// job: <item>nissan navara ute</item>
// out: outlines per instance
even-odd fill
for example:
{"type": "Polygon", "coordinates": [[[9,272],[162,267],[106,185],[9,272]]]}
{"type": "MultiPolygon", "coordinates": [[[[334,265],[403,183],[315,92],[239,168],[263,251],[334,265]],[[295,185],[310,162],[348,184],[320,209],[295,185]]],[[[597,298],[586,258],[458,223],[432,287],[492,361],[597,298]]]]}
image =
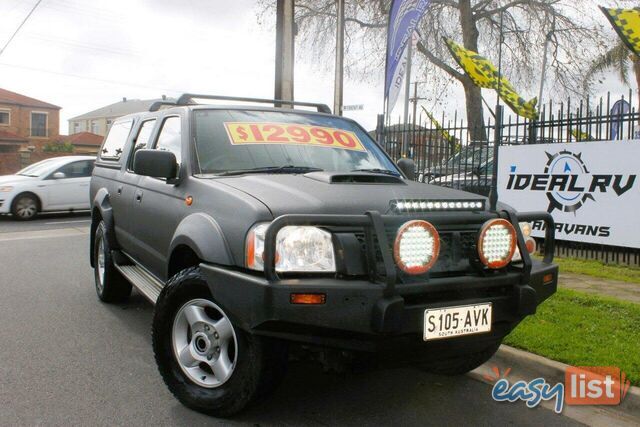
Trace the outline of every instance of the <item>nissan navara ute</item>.
{"type": "Polygon", "coordinates": [[[492,209],[487,198],[449,188],[415,182],[413,162],[404,158],[397,166],[358,123],[332,114],[325,104],[186,94],[173,102],[159,101],[148,110],[115,120],[100,150],[90,185],[92,213],[90,255],[98,298],[106,303],[121,303],[129,297],[133,287],[153,303],[152,344],[158,369],[170,391],[187,407],[216,416],[230,416],[272,389],[284,375],[290,353],[312,352],[318,360],[363,363],[375,360],[408,363],[437,374],[456,375],[472,370],[489,359],[509,332],[557,289],[558,267],[553,264],[554,230],[552,217],[545,212],[519,213],[499,203],[492,209]],[[545,258],[540,261],[529,256],[536,246],[529,233],[529,221],[546,222],[545,258]],[[227,105],[206,105],[196,100],[225,101],[227,105]]]}

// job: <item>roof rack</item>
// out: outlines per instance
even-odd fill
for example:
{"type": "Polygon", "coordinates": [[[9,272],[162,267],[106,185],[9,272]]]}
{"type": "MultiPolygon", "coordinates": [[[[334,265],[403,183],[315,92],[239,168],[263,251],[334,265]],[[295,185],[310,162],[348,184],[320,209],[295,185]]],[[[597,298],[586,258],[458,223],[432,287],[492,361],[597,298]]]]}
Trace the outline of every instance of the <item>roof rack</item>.
{"type": "Polygon", "coordinates": [[[165,100],[161,101],[156,101],[150,105],[148,112],[154,112],[159,110],[161,106],[166,105],[176,106],[177,105],[176,101],[169,101],[165,100]]]}
{"type": "Polygon", "coordinates": [[[326,104],[294,101],[271,99],[236,97],[229,96],[211,95],[185,93],[178,98],[175,102],[169,101],[159,101],[155,102],[150,106],[149,111],[157,111],[163,105],[182,106],[195,104],[192,98],[197,98],[213,100],[231,101],[235,101],[253,103],[264,103],[276,105],[288,105],[295,106],[314,107],[319,112],[331,114],[331,110],[326,104]]]}

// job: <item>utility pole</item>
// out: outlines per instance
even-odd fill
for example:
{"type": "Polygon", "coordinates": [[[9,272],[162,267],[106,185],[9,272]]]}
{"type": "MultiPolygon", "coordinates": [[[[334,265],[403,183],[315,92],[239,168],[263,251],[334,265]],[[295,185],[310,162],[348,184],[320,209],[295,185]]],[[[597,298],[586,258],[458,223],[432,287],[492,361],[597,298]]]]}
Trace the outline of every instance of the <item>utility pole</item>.
{"type": "Polygon", "coordinates": [[[410,83],[411,75],[412,52],[413,48],[413,34],[409,40],[406,47],[407,51],[407,62],[405,76],[404,75],[405,83],[404,115],[404,120],[403,120],[405,128],[402,150],[401,153],[402,157],[408,157],[409,151],[409,138],[410,132],[407,131],[409,116],[410,83]]]}
{"type": "MultiPolygon", "coordinates": [[[[423,100],[428,98],[422,97],[418,97],[417,95],[418,91],[417,93],[418,84],[425,83],[427,82],[425,81],[415,81],[413,82],[414,88],[414,96],[409,100],[412,102],[413,106],[413,128],[414,130],[417,122],[417,104],[419,100],[423,100]]],[[[420,125],[420,123],[417,124],[420,125]]]]}
{"type": "Polygon", "coordinates": [[[555,15],[553,18],[551,30],[546,34],[545,41],[542,67],[541,74],[541,78],[539,91],[538,102],[538,106],[542,106],[543,101],[542,101],[544,85],[546,76],[546,72],[548,55],[548,51],[549,45],[551,41],[555,31],[555,15]]]}
{"type": "Polygon", "coordinates": [[[343,78],[344,56],[344,14],[345,0],[336,0],[337,23],[336,36],[336,47],[335,70],[334,93],[334,114],[342,116],[343,98],[343,78]]]}
{"type": "Polygon", "coordinates": [[[499,41],[498,64],[498,85],[497,92],[498,94],[496,102],[495,117],[494,143],[493,152],[493,165],[491,187],[489,194],[490,210],[494,212],[497,208],[498,196],[497,180],[499,147],[502,139],[503,113],[503,107],[500,102],[500,96],[502,73],[501,74],[502,58],[502,46],[504,41],[503,22],[503,11],[500,14],[500,34],[499,41]]]}
{"type": "Polygon", "coordinates": [[[275,64],[275,89],[274,98],[283,100],[294,101],[294,49],[295,45],[294,40],[295,34],[294,11],[294,0],[277,0],[276,19],[276,41],[275,64]]]}

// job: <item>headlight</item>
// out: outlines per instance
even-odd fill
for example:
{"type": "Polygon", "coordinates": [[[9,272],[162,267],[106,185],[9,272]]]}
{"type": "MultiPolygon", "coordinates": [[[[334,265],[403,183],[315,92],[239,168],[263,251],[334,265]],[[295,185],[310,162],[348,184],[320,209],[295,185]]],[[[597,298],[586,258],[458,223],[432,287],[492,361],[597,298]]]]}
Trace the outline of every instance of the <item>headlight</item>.
{"type": "Polygon", "coordinates": [[[484,224],[478,237],[478,241],[477,245],[479,258],[483,264],[492,269],[498,269],[507,266],[511,261],[514,255],[516,248],[516,232],[510,222],[504,219],[494,219],[488,221],[484,224]]]}
{"type": "MultiPolygon", "coordinates": [[[[276,240],[276,271],[281,272],[335,272],[335,258],[331,234],[319,228],[311,226],[285,226],[278,233],[276,240]]],[[[264,239],[269,224],[260,224],[251,229],[247,237],[246,248],[246,267],[258,271],[264,271],[264,239]]]]}
{"type": "Polygon", "coordinates": [[[438,257],[440,244],[438,232],[433,225],[426,221],[417,220],[407,222],[401,226],[397,233],[394,245],[394,256],[396,263],[400,269],[409,274],[422,274],[428,271],[436,261],[438,257]]]}
{"type": "Polygon", "coordinates": [[[0,186],[0,192],[9,192],[13,190],[13,187],[11,186],[0,186]]]}

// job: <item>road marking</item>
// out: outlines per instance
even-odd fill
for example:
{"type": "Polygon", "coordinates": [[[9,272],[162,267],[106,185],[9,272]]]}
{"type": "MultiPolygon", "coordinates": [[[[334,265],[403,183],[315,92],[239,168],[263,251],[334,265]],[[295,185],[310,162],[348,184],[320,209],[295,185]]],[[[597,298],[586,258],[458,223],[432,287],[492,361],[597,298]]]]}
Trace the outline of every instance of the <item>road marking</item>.
{"type": "Polygon", "coordinates": [[[88,219],[86,220],[81,220],[63,221],[48,222],[44,223],[47,225],[62,224],[81,223],[88,222],[92,221],[88,219]]]}
{"type": "Polygon", "coordinates": [[[48,230],[14,232],[0,233],[0,242],[23,240],[31,239],[50,238],[70,237],[77,236],[83,236],[89,234],[89,227],[84,228],[71,228],[48,230]]]}

